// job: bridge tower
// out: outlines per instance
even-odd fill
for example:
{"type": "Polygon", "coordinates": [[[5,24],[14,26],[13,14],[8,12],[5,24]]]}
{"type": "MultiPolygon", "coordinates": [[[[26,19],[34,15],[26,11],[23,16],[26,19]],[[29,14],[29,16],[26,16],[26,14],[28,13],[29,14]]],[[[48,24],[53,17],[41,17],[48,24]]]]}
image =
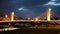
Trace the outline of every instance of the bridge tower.
{"type": "Polygon", "coordinates": [[[14,12],[12,12],[11,15],[11,21],[15,20],[14,19],[14,12]]]}
{"type": "Polygon", "coordinates": [[[51,13],[51,8],[48,8],[47,11],[46,16],[47,14],[47,20],[50,21],[51,13]]]}
{"type": "Polygon", "coordinates": [[[36,17],[38,18],[42,20],[48,19],[46,20],[50,21],[51,16],[52,18],[53,13],[51,12],[51,8],[49,8],[46,10],[47,11],[43,13],[36,17]]]}

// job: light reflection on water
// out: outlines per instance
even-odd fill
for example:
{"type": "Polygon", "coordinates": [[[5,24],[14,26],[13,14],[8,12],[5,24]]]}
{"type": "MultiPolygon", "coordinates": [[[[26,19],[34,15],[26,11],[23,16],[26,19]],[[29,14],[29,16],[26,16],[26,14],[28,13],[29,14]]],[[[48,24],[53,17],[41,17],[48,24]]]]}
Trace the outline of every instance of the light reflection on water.
{"type": "Polygon", "coordinates": [[[0,31],[4,31],[15,30],[16,30],[20,28],[2,28],[4,29],[0,29],[0,31]]]}

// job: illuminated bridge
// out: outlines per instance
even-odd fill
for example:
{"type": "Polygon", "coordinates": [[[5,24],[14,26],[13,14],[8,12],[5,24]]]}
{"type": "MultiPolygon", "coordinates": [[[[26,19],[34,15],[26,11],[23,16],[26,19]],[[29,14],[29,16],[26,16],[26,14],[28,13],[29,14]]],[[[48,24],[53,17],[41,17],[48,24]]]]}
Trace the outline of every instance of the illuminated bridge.
{"type": "MultiPolygon", "coordinates": [[[[60,23],[60,20],[51,20],[52,15],[53,15],[51,11],[51,8],[48,8],[47,11],[34,19],[30,20],[30,18],[27,19],[29,20],[14,20],[14,12],[11,13],[11,20],[8,21],[9,20],[6,19],[7,21],[0,21],[0,23],[5,22],[11,22],[9,23],[14,22],[52,22],[56,23],[54,22],[60,23]]],[[[7,18],[8,16],[5,17],[7,18]]],[[[53,19],[54,19],[54,18],[53,17],[53,19]]]]}

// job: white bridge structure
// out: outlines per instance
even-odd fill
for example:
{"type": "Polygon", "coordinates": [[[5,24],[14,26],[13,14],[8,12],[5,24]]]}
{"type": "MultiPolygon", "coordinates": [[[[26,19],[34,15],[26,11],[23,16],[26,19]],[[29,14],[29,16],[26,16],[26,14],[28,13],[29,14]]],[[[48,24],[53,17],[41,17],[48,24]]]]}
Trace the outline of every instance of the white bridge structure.
{"type": "MultiPolygon", "coordinates": [[[[1,22],[56,22],[60,23],[60,20],[51,20],[52,15],[51,8],[48,8],[47,11],[48,12],[46,12],[43,14],[42,14],[34,19],[32,20],[27,19],[29,20],[14,20],[14,12],[11,13],[11,20],[9,21],[0,21],[1,22]],[[46,19],[46,20],[45,21],[45,19],[46,19]]],[[[7,17],[7,16],[6,15],[6,17],[7,17]]]]}
{"type": "Polygon", "coordinates": [[[0,21],[1,22],[60,22],[60,20],[49,20],[51,21],[45,20],[16,20],[12,21],[0,21]]]}

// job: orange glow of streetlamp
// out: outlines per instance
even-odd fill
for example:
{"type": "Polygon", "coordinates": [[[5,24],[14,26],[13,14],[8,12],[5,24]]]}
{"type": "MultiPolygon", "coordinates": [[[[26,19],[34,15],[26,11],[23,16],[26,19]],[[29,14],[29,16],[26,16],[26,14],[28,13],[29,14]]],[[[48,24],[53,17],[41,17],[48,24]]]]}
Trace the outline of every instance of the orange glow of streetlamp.
{"type": "Polygon", "coordinates": [[[28,18],[29,21],[31,18],[28,18]]]}
{"type": "Polygon", "coordinates": [[[5,18],[9,17],[7,16],[9,15],[5,15],[5,18]]]}
{"type": "Polygon", "coordinates": [[[36,18],[34,19],[37,21],[40,19],[36,18]]]}

